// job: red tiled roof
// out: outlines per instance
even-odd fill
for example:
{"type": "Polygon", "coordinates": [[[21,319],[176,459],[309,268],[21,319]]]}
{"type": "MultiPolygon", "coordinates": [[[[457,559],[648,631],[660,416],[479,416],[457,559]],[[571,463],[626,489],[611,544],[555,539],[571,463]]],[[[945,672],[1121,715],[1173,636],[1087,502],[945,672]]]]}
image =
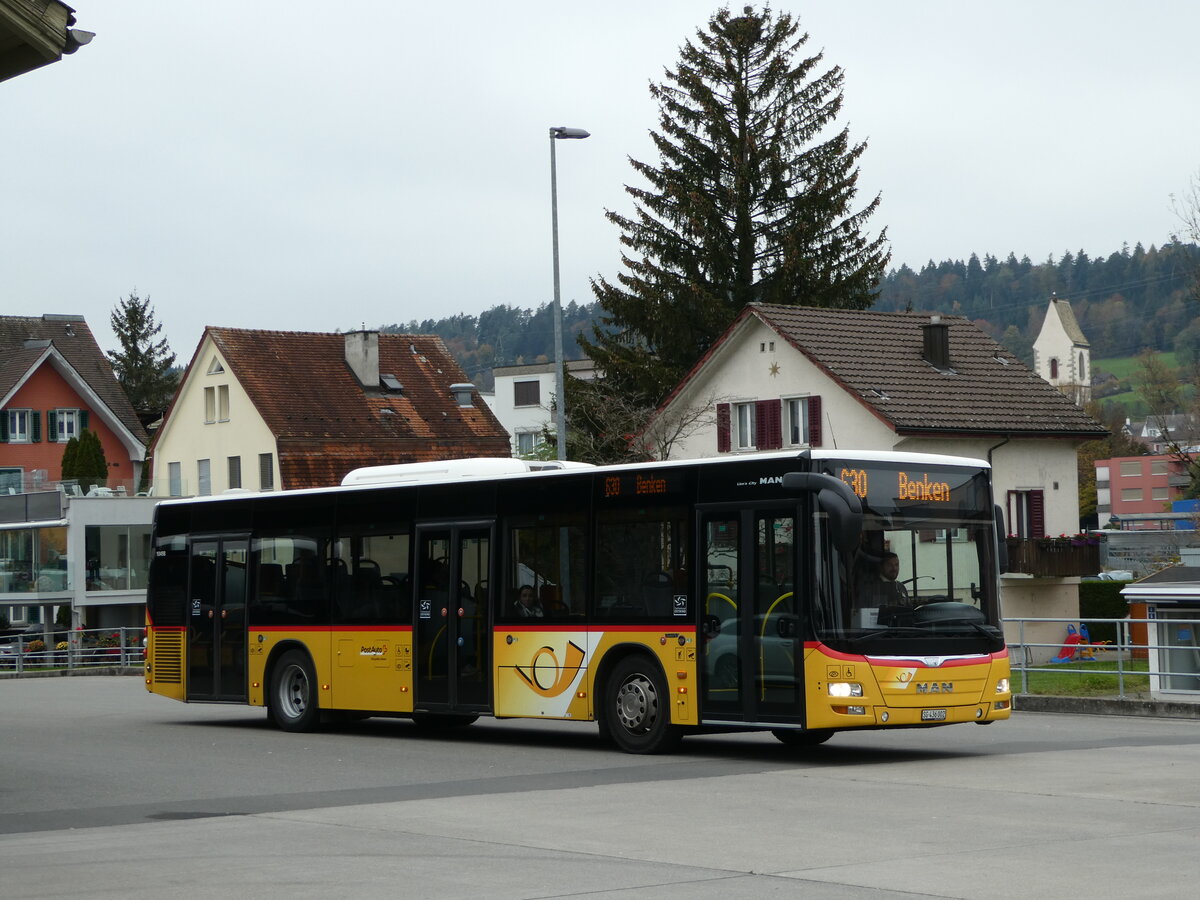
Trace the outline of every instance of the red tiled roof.
{"type": "Polygon", "coordinates": [[[395,376],[402,386],[402,391],[362,387],[345,361],[345,337],[340,334],[249,330],[211,327],[206,331],[276,438],[284,488],[335,485],[351,469],[367,465],[476,456],[510,456],[509,435],[476,391],[472,393],[473,407],[459,407],[449,388],[468,379],[437,335],[379,335],[379,372],[395,376]]]}
{"type": "Polygon", "coordinates": [[[114,375],[111,364],[99,347],[83,318],[74,316],[29,317],[0,316],[0,396],[7,394],[28,371],[30,366],[45,352],[43,348],[25,348],[25,341],[51,341],[54,348],[137,440],[145,445],[147,436],[127,396],[114,375]]]}

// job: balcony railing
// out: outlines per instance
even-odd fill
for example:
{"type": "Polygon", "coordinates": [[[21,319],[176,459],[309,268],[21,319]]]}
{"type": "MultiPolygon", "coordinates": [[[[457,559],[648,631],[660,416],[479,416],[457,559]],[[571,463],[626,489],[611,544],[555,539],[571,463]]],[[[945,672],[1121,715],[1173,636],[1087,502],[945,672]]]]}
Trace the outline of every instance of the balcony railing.
{"type": "Polygon", "coordinates": [[[1087,576],[1097,574],[1101,570],[1099,544],[1088,539],[1054,538],[1038,538],[1028,539],[1010,537],[1006,539],[1008,552],[1009,572],[1051,577],[1087,576]]]}

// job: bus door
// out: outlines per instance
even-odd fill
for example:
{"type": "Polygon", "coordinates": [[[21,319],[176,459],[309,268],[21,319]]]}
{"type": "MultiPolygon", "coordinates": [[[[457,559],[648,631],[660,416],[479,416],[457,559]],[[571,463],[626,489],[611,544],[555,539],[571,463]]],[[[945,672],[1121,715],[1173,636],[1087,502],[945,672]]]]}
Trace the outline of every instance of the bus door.
{"type": "Polygon", "coordinates": [[[210,700],[247,701],[247,645],[246,610],[249,543],[245,537],[221,537],[217,538],[193,540],[189,548],[188,639],[188,654],[187,700],[210,700]]]}
{"type": "Polygon", "coordinates": [[[711,508],[701,511],[700,535],[701,621],[704,687],[700,712],[704,721],[803,722],[802,640],[795,589],[797,551],[795,542],[796,508],[792,506],[771,509],[711,508]]]}
{"type": "Polygon", "coordinates": [[[475,710],[487,709],[490,694],[489,627],[492,523],[418,525],[415,564],[417,600],[414,612],[416,641],[414,668],[416,709],[440,711],[460,709],[475,710]]]}

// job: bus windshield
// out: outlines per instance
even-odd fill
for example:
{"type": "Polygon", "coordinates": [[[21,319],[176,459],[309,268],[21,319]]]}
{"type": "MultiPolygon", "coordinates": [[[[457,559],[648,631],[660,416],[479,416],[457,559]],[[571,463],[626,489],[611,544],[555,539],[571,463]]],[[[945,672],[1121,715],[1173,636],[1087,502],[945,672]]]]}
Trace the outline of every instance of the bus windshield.
{"type": "Polygon", "coordinates": [[[993,526],[987,501],[986,474],[959,470],[912,475],[903,471],[873,472],[874,480],[889,490],[861,491],[865,509],[859,546],[849,553],[838,553],[827,537],[817,542],[820,556],[813,626],[816,640],[843,652],[893,656],[975,654],[1003,650],[997,593],[993,526]],[[906,483],[918,477],[933,489],[904,491],[906,483]]]}

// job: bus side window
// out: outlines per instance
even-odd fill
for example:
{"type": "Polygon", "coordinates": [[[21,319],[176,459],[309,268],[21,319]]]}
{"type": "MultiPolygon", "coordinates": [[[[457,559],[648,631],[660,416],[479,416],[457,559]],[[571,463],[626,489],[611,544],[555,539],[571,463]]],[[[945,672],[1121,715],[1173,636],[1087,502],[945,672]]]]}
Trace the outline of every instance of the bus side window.
{"type": "Polygon", "coordinates": [[[615,619],[649,619],[662,620],[675,617],[674,596],[687,594],[688,515],[678,507],[646,510],[615,510],[598,518],[596,576],[597,616],[615,619]]]}

